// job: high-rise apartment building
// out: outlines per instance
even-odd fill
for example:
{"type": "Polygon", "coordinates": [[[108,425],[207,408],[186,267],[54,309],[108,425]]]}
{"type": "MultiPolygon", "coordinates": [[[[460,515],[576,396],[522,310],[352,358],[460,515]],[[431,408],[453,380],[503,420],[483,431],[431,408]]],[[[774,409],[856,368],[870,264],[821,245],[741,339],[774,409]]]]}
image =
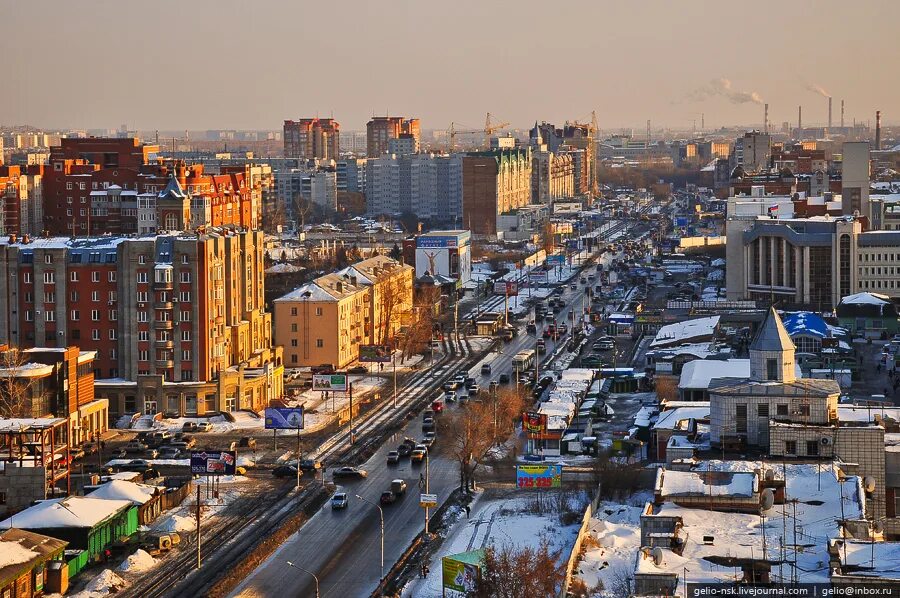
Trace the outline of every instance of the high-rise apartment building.
{"type": "Polygon", "coordinates": [[[748,131],[743,136],[736,139],[732,158],[734,166],[741,166],[745,172],[755,172],[768,168],[771,152],[771,139],[770,135],[756,131],[748,131]]]}
{"type": "Polygon", "coordinates": [[[405,119],[401,117],[386,117],[373,117],[367,124],[367,156],[371,158],[379,157],[390,150],[390,140],[404,137],[410,141],[404,143],[403,147],[412,149],[411,153],[417,152],[420,144],[421,137],[419,119],[405,119]]]}
{"type": "Polygon", "coordinates": [[[0,295],[10,307],[0,319],[0,341],[18,347],[62,347],[74,345],[97,353],[93,365],[98,395],[109,399],[111,416],[162,411],[184,414],[247,408],[258,409],[281,395],[281,353],[271,340],[271,316],[264,311],[263,232],[211,228],[200,234],[179,233],[137,238],[111,237],[75,239],[57,237],[19,240],[13,237],[0,243],[0,295]]]}
{"type": "Polygon", "coordinates": [[[420,217],[450,223],[459,220],[462,212],[462,153],[445,156],[429,154],[400,155],[385,154],[380,157],[368,159],[366,165],[366,212],[372,216],[412,213],[420,217]]]}
{"type": "Polygon", "coordinates": [[[315,159],[338,159],[340,152],[340,124],[334,119],[309,118],[297,120],[285,120],[283,130],[284,153],[287,158],[315,159]]]}
{"type": "Polygon", "coordinates": [[[505,149],[465,154],[462,160],[462,182],[463,186],[462,207],[463,226],[477,236],[493,237],[497,235],[498,228],[498,216],[528,205],[531,201],[532,157],[530,149],[505,149]]]}

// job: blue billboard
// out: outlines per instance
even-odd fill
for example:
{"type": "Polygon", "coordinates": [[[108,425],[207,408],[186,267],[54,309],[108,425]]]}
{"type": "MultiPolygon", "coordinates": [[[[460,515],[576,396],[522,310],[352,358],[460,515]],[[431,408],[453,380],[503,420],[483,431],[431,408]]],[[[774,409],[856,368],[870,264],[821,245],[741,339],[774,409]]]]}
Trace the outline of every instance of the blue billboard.
{"type": "Polygon", "coordinates": [[[531,465],[518,464],[516,468],[516,477],[517,487],[521,489],[536,488],[561,488],[562,465],[539,464],[531,465]]]}
{"type": "Polygon", "coordinates": [[[265,429],[303,429],[303,407],[296,408],[266,408],[265,413],[265,429]]]}
{"type": "Polygon", "coordinates": [[[546,259],[546,264],[551,265],[564,265],[566,262],[566,256],[563,254],[554,254],[552,255],[548,255],[546,259]]]}

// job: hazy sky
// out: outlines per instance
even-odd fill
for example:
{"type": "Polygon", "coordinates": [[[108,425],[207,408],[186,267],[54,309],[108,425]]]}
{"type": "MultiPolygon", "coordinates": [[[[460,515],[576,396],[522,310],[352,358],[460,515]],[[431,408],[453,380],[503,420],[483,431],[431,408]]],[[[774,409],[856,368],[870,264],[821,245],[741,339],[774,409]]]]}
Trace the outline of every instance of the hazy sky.
{"type": "Polygon", "coordinates": [[[420,116],[423,128],[445,128],[451,121],[481,128],[487,111],[520,127],[537,120],[587,119],[595,109],[602,129],[634,125],[642,130],[646,119],[680,128],[705,113],[707,128],[721,124],[762,122],[762,106],[752,100],[770,102],[770,122],[796,121],[798,104],[804,105],[804,123],[824,123],[828,103],[809,88],[817,84],[834,95],[834,122],[838,123],[840,99],[846,99],[847,118],[871,119],[880,107],[887,122],[900,122],[900,34],[900,0],[741,1],[483,0],[336,1],[276,0],[39,1],[0,0],[0,45],[4,66],[0,108],[0,124],[29,124],[46,127],[115,127],[124,123],[137,129],[280,128],[282,119],[333,114],[345,129],[362,128],[372,113],[420,116]]]}

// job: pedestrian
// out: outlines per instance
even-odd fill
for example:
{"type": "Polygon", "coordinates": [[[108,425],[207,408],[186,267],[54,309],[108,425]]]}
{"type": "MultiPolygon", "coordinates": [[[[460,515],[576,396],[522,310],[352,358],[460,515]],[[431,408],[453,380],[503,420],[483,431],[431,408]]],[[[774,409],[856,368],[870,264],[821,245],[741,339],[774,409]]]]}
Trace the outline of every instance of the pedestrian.
{"type": "Polygon", "coordinates": [[[465,504],[465,508],[467,519],[471,518],[470,517],[470,514],[471,510],[470,506],[467,504],[466,506],[465,504]]]}

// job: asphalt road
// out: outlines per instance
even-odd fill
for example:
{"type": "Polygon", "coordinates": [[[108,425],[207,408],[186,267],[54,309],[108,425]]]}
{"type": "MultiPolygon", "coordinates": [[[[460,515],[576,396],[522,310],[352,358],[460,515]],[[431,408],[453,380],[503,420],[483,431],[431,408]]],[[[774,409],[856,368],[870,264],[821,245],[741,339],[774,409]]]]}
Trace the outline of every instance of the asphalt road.
{"type": "MultiPolygon", "coordinates": [[[[296,536],[281,546],[276,553],[251,574],[235,592],[235,596],[314,596],[313,577],[286,564],[291,561],[319,575],[320,596],[345,598],[369,595],[381,577],[379,509],[356,498],[356,493],[377,504],[381,492],[389,488],[392,479],[405,478],[409,487],[406,496],[395,504],[384,507],[385,531],[385,570],[390,567],[424,526],[424,510],[419,505],[419,474],[424,472],[424,466],[412,465],[404,459],[399,466],[387,466],[385,453],[396,448],[404,436],[422,437],[420,417],[407,424],[404,431],[388,441],[362,466],[369,474],[364,480],[343,482],[338,491],[346,491],[352,500],[346,510],[334,511],[327,505],[302,527],[296,536]]],[[[520,322],[520,332],[511,342],[503,344],[501,352],[489,354],[468,373],[484,388],[502,372],[511,373],[511,362],[517,352],[534,347],[537,336],[524,333],[524,326],[534,312],[520,322]],[[491,363],[492,371],[490,376],[480,374],[481,363],[491,363]]],[[[458,466],[438,437],[431,453],[429,490],[442,502],[458,484],[458,466]]],[[[559,322],[568,321],[571,328],[571,310],[581,311],[586,285],[579,285],[577,289],[566,288],[563,298],[567,306],[557,317],[559,322]]],[[[557,347],[548,339],[547,356],[557,347]]],[[[568,335],[558,342],[568,342],[568,335]]]]}

